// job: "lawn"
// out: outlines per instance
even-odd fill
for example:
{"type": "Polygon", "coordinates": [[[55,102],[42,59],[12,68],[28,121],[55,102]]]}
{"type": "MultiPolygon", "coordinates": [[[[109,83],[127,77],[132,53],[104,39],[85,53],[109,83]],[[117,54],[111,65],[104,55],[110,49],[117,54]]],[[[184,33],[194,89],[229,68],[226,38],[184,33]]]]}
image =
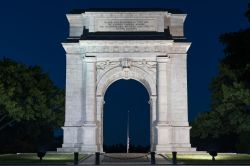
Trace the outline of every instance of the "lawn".
{"type": "MultiPolygon", "coordinates": [[[[21,154],[10,154],[0,155],[0,164],[28,164],[32,163],[39,164],[72,164],[73,162],[73,158],[74,158],[73,154],[51,153],[47,153],[41,162],[35,153],[23,153],[21,154]]],[[[248,154],[230,154],[220,153],[216,156],[216,160],[214,163],[211,159],[213,158],[208,154],[177,154],[177,159],[179,164],[183,163],[184,164],[246,164],[250,165],[250,155],[248,154]]],[[[79,154],[79,160],[84,159],[87,155],[79,154]]],[[[170,159],[172,159],[172,155],[170,154],[165,155],[170,159]]]]}
{"type": "MultiPolygon", "coordinates": [[[[215,157],[216,161],[212,161],[212,157],[208,154],[177,154],[177,159],[178,163],[193,164],[250,164],[250,155],[248,154],[235,154],[217,153],[219,154],[215,157]]],[[[170,159],[172,160],[172,155],[170,154],[165,155],[170,159]]]]}
{"type": "MultiPolygon", "coordinates": [[[[72,154],[53,153],[47,153],[41,162],[37,156],[36,153],[22,153],[20,154],[8,154],[0,155],[0,164],[16,164],[18,163],[23,164],[28,163],[35,163],[40,164],[38,163],[46,164],[44,163],[53,164],[64,164],[73,163],[74,155],[72,154]]],[[[80,160],[86,157],[86,155],[80,154],[79,155],[79,160],[80,160]]]]}

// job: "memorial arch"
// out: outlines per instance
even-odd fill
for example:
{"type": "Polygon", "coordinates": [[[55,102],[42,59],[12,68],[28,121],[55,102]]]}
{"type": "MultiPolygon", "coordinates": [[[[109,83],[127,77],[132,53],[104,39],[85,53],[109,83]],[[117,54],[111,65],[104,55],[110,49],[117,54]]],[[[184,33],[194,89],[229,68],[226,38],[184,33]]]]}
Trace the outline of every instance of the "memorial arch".
{"type": "Polygon", "coordinates": [[[105,92],[110,85],[117,80],[122,79],[133,79],[138,81],[144,85],[148,92],[150,97],[150,131],[151,151],[161,152],[178,151],[194,151],[190,144],[190,129],[188,121],[187,92],[187,71],[186,62],[187,52],[191,43],[186,40],[183,34],[183,24],[187,14],[174,14],[164,10],[153,10],[151,11],[139,9],[131,11],[95,10],[75,11],[67,16],[70,27],[70,31],[69,38],[63,44],[66,54],[66,103],[63,146],[57,151],[82,152],[90,153],[103,151],[103,105],[105,92]]]}

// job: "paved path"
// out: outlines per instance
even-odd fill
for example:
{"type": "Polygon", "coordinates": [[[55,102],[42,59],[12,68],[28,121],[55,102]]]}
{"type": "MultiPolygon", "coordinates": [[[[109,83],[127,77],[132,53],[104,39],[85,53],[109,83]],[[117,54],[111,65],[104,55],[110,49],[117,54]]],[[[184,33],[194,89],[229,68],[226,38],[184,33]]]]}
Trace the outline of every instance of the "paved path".
{"type": "MultiPolygon", "coordinates": [[[[133,164],[140,165],[150,165],[151,163],[150,155],[146,153],[108,153],[100,155],[100,159],[101,165],[135,165],[133,164]]],[[[170,161],[165,157],[162,155],[156,155],[156,164],[171,164],[171,161],[170,161]]],[[[85,165],[94,164],[95,162],[95,157],[94,155],[90,155],[86,160],[80,161],[80,165],[85,165]]]]}

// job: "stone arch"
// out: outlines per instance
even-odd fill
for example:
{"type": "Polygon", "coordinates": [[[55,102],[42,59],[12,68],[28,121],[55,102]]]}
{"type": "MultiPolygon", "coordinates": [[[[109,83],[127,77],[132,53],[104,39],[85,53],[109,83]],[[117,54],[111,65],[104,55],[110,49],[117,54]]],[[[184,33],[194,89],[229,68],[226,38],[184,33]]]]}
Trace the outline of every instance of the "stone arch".
{"type": "MultiPolygon", "coordinates": [[[[124,129],[121,124],[117,124],[117,122],[113,123],[113,119],[119,120],[119,122],[124,120],[124,116],[120,116],[126,110],[130,110],[131,120],[130,137],[133,141],[132,140],[132,144],[134,143],[139,144],[143,146],[147,145],[147,150],[149,150],[153,146],[151,143],[152,137],[151,139],[152,133],[151,126],[151,108],[150,95],[146,87],[140,82],[133,79],[126,80],[124,79],[119,79],[109,85],[106,92],[105,92],[103,97],[104,101],[103,106],[101,111],[102,117],[100,120],[101,124],[99,129],[101,133],[100,134],[102,138],[102,142],[100,142],[103,152],[110,153],[106,151],[104,145],[108,145],[122,142],[112,142],[113,138],[110,139],[110,135],[113,133],[117,133],[114,135],[120,135],[122,128],[124,129]],[[112,94],[118,93],[116,92],[123,92],[118,96],[124,99],[124,93],[132,96],[137,93],[139,92],[141,98],[141,94],[143,94],[143,99],[132,97],[133,98],[132,105],[130,100],[119,100],[120,107],[118,109],[114,109],[118,102],[114,102],[112,94]],[[142,127],[142,125],[147,132],[143,131],[142,135],[135,134],[135,130],[140,130],[142,129],[137,127],[138,123],[142,123],[138,126],[142,127]],[[144,119],[141,121],[135,123],[134,117],[137,119],[144,119]],[[113,125],[120,126],[119,129],[113,129],[113,125]],[[127,86],[125,85],[130,85],[129,88],[124,88],[127,90],[120,90],[127,86]],[[138,102],[139,100],[140,104],[138,105],[133,102],[138,102]],[[142,138],[144,141],[140,142],[142,138]],[[127,103],[123,105],[123,103],[127,103]],[[141,89],[138,91],[136,90],[141,89]],[[114,125],[109,124],[111,123],[114,125]],[[116,116],[113,115],[116,114],[116,116]]],[[[118,141],[122,141],[121,134],[118,141]]],[[[128,153],[134,153],[133,150],[128,153]]],[[[117,97],[115,100],[117,101],[117,97]]],[[[142,151],[147,152],[149,151],[142,151]]]]}
{"type": "MultiPolygon", "coordinates": [[[[185,20],[186,14],[172,14],[164,10],[160,11],[141,11],[142,19],[138,18],[141,21],[148,20],[146,24],[155,27],[155,33],[145,34],[143,40],[124,40],[118,35],[116,40],[103,39],[103,36],[95,32],[105,30],[97,26],[102,23],[94,20],[99,19],[107,20],[107,16],[111,19],[116,19],[120,20],[129,19],[133,22],[133,19],[138,17],[138,12],[116,11],[111,13],[104,11],[99,11],[67,15],[71,29],[70,34],[74,35],[78,34],[78,38],[71,42],[62,43],[65,50],[67,58],[66,65],[66,98],[64,134],[64,138],[62,148],[58,151],[74,152],[78,151],[88,153],[102,151],[101,147],[102,137],[101,133],[102,127],[101,123],[103,106],[104,102],[103,97],[108,87],[115,81],[119,79],[133,79],[139,81],[146,88],[150,95],[152,140],[151,141],[151,151],[161,152],[165,153],[175,151],[195,151],[191,147],[188,119],[187,80],[187,52],[191,43],[177,40],[170,40],[167,38],[161,38],[157,33],[162,31],[166,22],[163,24],[162,20],[170,20],[178,23],[178,31],[173,31],[177,25],[170,25],[170,31],[173,36],[178,36],[185,38],[183,34],[183,24],[185,20]],[[86,39],[82,40],[80,36],[82,35],[80,30],[83,26],[87,27],[95,36],[96,40],[86,39]],[[82,19],[77,19],[84,16],[88,21],[83,24],[82,19]],[[92,23],[95,23],[97,29],[93,28],[92,23]],[[154,21],[151,20],[154,16],[154,21]]],[[[143,25],[133,32],[137,32],[151,31],[143,25]]],[[[115,32],[113,27],[107,27],[105,31],[110,32],[115,32]]],[[[120,21],[122,26],[126,24],[124,21],[120,21]]],[[[127,30],[115,30],[120,33],[127,30]]],[[[130,35],[137,38],[136,33],[130,35]]]]}
{"type": "Polygon", "coordinates": [[[106,91],[111,84],[118,80],[123,79],[133,79],[141,83],[146,89],[149,95],[150,111],[150,134],[150,139],[151,143],[150,147],[153,148],[154,136],[153,125],[154,127],[153,121],[155,120],[156,114],[156,109],[155,100],[152,104],[152,98],[157,95],[156,94],[156,83],[155,76],[149,72],[148,72],[137,66],[130,66],[129,68],[125,68],[120,66],[117,66],[105,72],[101,75],[97,81],[96,93],[96,97],[97,105],[96,103],[97,122],[98,122],[97,129],[98,136],[97,140],[98,150],[103,152],[103,112],[104,96],[106,91]]]}
{"type": "Polygon", "coordinates": [[[109,86],[114,82],[120,79],[133,79],[141,83],[147,90],[150,96],[155,95],[156,95],[156,82],[153,78],[155,77],[151,75],[151,74],[140,68],[135,66],[128,68],[116,67],[106,72],[102,75],[97,83],[96,95],[99,96],[104,96],[105,93],[109,86]]]}

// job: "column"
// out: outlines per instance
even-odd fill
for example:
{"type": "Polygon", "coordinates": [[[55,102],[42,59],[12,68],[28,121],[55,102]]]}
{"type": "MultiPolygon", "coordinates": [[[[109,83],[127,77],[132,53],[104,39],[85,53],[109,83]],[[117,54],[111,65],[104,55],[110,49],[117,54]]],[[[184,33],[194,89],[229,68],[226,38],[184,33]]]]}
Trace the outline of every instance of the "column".
{"type": "Polygon", "coordinates": [[[86,110],[84,123],[87,124],[95,124],[96,118],[95,112],[96,110],[96,58],[94,57],[85,57],[86,63],[86,89],[85,87],[86,93],[86,110]]]}
{"type": "Polygon", "coordinates": [[[102,130],[103,124],[103,111],[104,97],[102,96],[96,96],[97,105],[96,109],[97,107],[97,112],[96,110],[97,114],[97,147],[99,152],[103,152],[103,128],[102,130]]]}
{"type": "Polygon", "coordinates": [[[150,96],[150,105],[151,109],[150,112],[151,110],[150,114],[151,124],[150,122],[151,133],[150,140],[151,138],[151,143],[150,148],[151,146],[151,152],[155,151],[156,141],[157,140],[155,131],[156,129],[155,130],[156,122],[156,105],[157,107],[156,103],[157,97],[155,96],[150,96]]]}
{"type": "Polygon", "coordinates": [[[167,122],[167,114],[168,110],[167,95],[168,91],[167,90],[167,67],[168,57],[157,57],[157,94],[158,95],[157,102],[157,122],[160,124],[166,124],[167,122]]]}
{"type": "Polygon", "coordinates": [[[66,58],[66,84],[65,105],[65,123],[63,129],[64,132],[63,137],[63,143],[62,148],[58,148],[58,151],[78,151],[78,147],[81,142],[82,141],[77,138],[82,135],[79,131],[81,130],[81,127],[83,123],[83,106],[82,102],[84,101],[83,95],[84,96],[82,89],[83,87],[83,68],[84,64],[82,62],[82,54],[81,54],[73,52],[68,53],[67,51],[66,58]]]}
{"type": "Polygon", "coordinates": [[[157,122],[155,127],[156,151],[160,153],[169,151],[171,149],[172,137],[172,128],[168,122],[168,92],[169,94],[168,89],[167,83],[168,85],[167,78],[168,78],[167,67],[169,59],[167,56],[160,56],[162,57],[157,57],[157,113],[156,120],[157,122]]]}
{"type": "Polygon", "coordinates": [[[96,61],[96,57],[85,57],[86,67],[86,71],[85,75],[86,75],[85,79],[86,83],[85,88],[85,104],[84,115],[85,115],[84,119],[84,123],[82,127],[82,134],[80,138],[78,138],[82,140],[82,144],[79,151],[87,153],[92,153],[97,151],[97,131],[96,110],[96,61]]]}

